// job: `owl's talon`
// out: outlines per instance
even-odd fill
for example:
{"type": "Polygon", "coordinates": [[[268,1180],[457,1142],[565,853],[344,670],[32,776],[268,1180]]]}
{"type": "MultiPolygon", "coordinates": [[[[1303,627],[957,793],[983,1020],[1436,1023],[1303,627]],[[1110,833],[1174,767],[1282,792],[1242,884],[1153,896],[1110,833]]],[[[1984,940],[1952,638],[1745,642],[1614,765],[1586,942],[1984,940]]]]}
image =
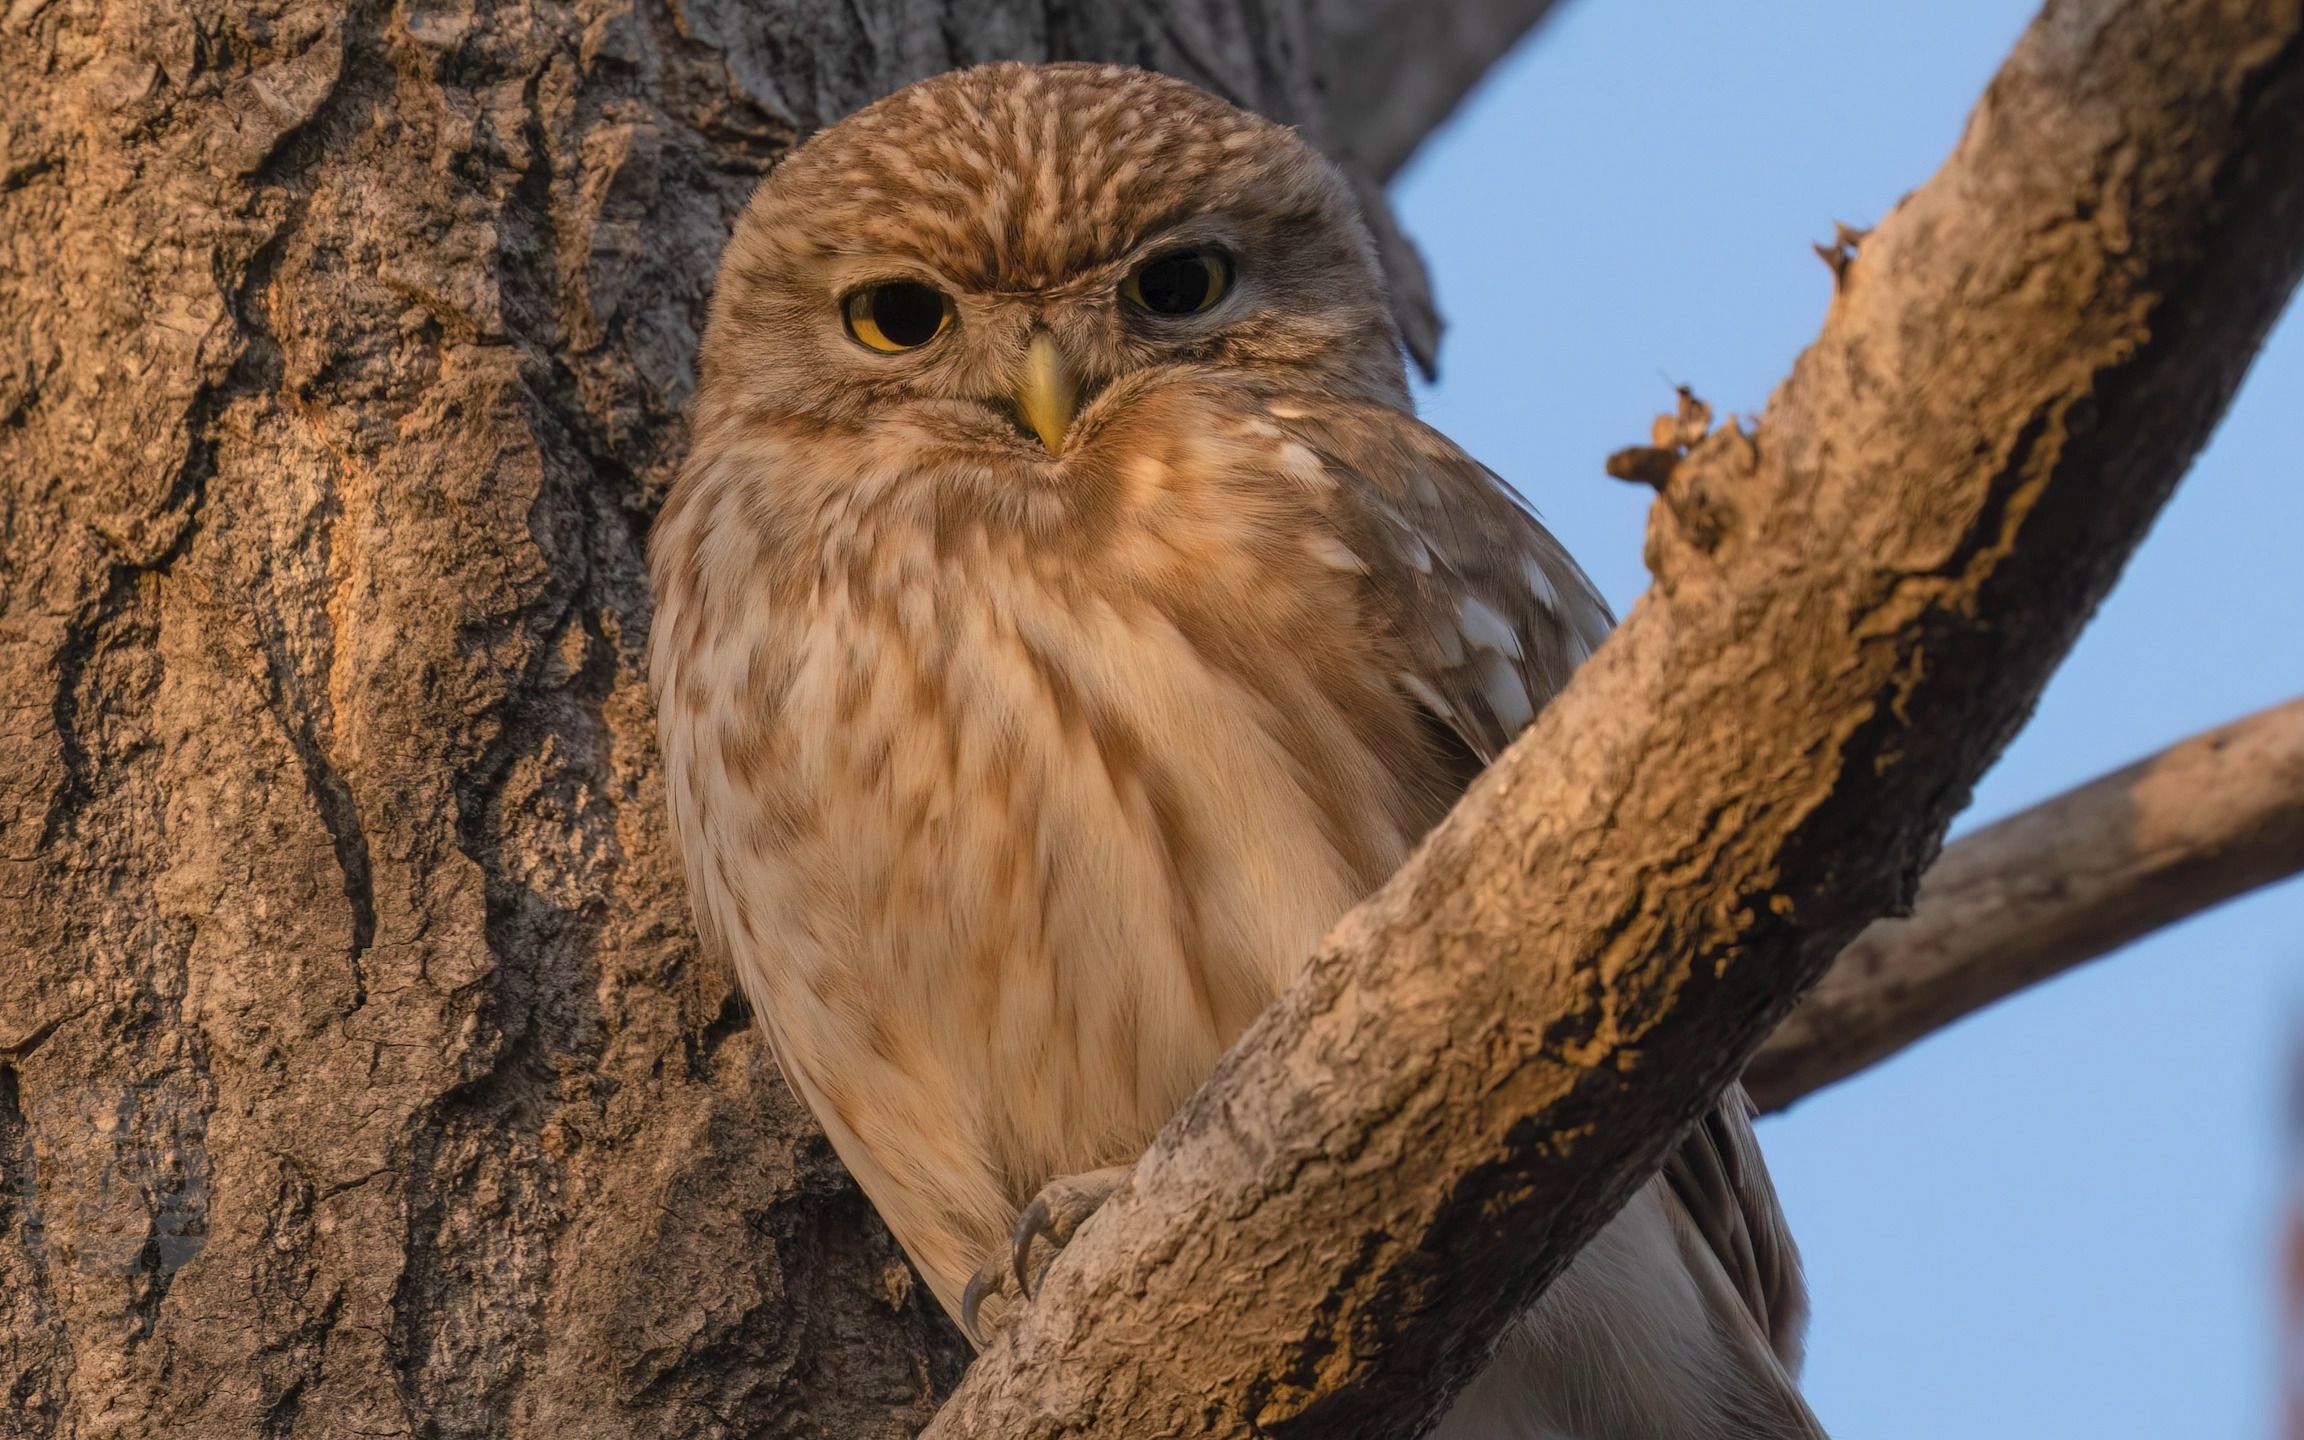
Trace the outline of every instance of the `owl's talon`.
{"type": "Polygon", "coordinates": [[[1132,1174],[1132,1167],[1122,1166],[1059,1178],[1051,1182],[1020,1211],[1004,1252],[998,1248],[965,1284],[960,1300],[959,1319],[965,1335],[980,1349],[1016,1319],[1023,1303],[1032,1299],[1047,1270],[1082,1225],[1132,1174]],[[1035,1265],[1035,1241],[1043,1242],[1035,1265]]]}
{"type": "Polygon", "coordinates": [[[963,1291],[960,1307],[960,1322],[965,1334],[972,1344],[981,1349],[988,1343],[978,1323],[979,1310],[994,1273],[988,1269],[979,1271],[970,1278],[963,1291]]]}
{"type": "Polygon", "coordinates": [[[1011,1264],[1019,1293],[1026,1301],[1034,1298],[1028,1263],[1033,1239],[1044,1235],[1049,1237],[1053,1246],[1060,1248],[1064,1242],[1054,1237],[1052,1216],[1044,1192],[1025,1207],[1020,1214],[1012,1234],[1011,1264]]]}
{"type": "Polygon", "coordinates": [[[1048,1183],[1020,1213],[1012,1233],[1010,1261],[1021,1298],[1032,1299],[1036,1281],[1073,1238],[1082,1224],[1131,1177],[1133,1166],[1118,1166],[1059,1178],[1048,1183]],[[1046,1241],[1046,1257],[1036,1266],[1030,1263],[1035,1239],[1046,1241]]]}

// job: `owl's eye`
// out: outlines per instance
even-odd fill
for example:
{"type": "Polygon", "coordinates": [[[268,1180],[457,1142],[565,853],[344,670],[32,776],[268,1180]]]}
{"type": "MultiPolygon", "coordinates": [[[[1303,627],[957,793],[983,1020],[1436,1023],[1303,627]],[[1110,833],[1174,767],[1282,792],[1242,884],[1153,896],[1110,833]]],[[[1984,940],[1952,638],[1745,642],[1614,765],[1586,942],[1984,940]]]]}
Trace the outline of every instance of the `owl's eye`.
{"type": "Polygon", "coordinates": [[[891,353],[917,348],[938,337],[951,323],[954,312],[950,298],[928,285],[909,281],[895,281],[866,287],[850,294],[842,307],[849,334],[857,341],[876,351],[891,353]]]}
{"type": "Polygon", "coordinates": [[[1186,250],[1156,256],[1137,269],[1122,283],[1121,294],[1139,309],[1161,316],[1182,316],[1204,311],[1216,304],[1228,290],[1232,271],[1227,257],[1215,250],[1186,250]]]}

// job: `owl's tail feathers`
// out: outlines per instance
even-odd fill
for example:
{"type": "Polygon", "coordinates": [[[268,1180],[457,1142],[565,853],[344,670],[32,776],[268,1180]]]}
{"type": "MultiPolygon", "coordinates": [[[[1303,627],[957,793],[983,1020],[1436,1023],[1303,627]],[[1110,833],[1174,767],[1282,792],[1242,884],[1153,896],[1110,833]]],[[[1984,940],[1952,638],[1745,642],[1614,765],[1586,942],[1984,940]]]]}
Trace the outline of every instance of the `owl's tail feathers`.
{"type": "Polygon", "coordinates": [[[1735,1440],[1829,1440],[1829,1436],[1808,1405],[1785,1359],[1762,1331],[1707,1250],[1690,1254],[1690,1271],[1705,1296],[1716,1328],[1728,1352],[1726,1367],[1735,1393],[1725,1408],[1733,1417],[1735,1440]]]}
{"type": "Polygon", "coordinates": [[[1742,1392],[1728,1407],[1735,1417],[1738,1440],[1829,1440],[1829,1436],[1806,1402],[1798,1386],[1765,1344],[1754,1344],[1745,1358],[1750,1362],[1739,1368],[1738,1387],[1742,1392]]]}
{"type": "Polygon", "coordinates": [[[1792,1379],[1796,1348],[1783,1358],[1697,1228],[1689,1224],[1662,1178],[1645,1186],[1567,1267],[1538,1302],[1501,1340],[1495,1356],[1461,1394],[1428,1440],[1827,1440],[1792,1379]]]}

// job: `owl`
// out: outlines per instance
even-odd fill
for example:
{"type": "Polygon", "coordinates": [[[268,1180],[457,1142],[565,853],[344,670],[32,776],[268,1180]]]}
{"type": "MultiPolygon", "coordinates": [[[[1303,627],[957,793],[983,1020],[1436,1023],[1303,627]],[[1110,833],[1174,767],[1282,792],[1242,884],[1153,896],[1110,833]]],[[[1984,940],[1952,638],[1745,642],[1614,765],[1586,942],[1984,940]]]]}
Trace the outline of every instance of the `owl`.
{"type": "MultiPolygon", "coordinates": [[[[651,537],[652,663],[671,818],[701,934],[739,976],[781,1068],[940,1301],[974,1333],[1015,1313],[1038,1235],[1066,1239],[1344,912],[1379,885],[1601,641],[1612,619],[1581,570],[1500,480],[1414,416],[1372,241],[1341,175],[1295,134],[1178,80],[1112,66],[999,64],[908,87],[801,144],[764,181],[728,244],[702,349],[691,453],[651,537]]],[[[1793,1384],[1805,1303],[1794,1250],[1735,1091],[1512,1329],[1437,1434],[1558,1440],[1708,1440],[1822,1435],[1793,1384]]]]}

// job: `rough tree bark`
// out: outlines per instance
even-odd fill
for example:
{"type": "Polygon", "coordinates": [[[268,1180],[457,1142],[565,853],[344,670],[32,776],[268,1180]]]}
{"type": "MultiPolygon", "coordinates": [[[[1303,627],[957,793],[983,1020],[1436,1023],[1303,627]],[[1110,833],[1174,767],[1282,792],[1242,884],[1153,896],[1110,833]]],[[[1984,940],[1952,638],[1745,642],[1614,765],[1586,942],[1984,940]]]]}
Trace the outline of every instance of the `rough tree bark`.
{"type": "Polygon", "coordinates": [[[1922,878],[1911,916],[1878,921],[1841,952],[1820,984],[1767,1040],[1744,1073],[1745,1086],[1763,1110],[1776,1110],[1861,1070],[1969,1013],[2227,900],[2304,871],[2304,698],[2203,733],[1977,832],[1948,847],[1922,878]]]}
{"type": "MultiPolygon", "coordinates": [[[[647,618],[638,547],[678,453],[694,335],[720,238],[758,173],[804,131],[917,74],[989,57],[1099,57],[1160,65],[1300,124],[1357,165],[1366,196],[1540,2],[1452,7],[1477,23],[1430,28],[1407,0],[1176,0],[1167,4],[649,0],[17,0],[0,23],[0,599],[0,1435],[703,1436],[908,1434],[957,1376],[963,1352],[773,1073],[725,978],[698,960],[665,848],[639,659],[647,618]],[[1380,73],[1352,74],[1353,36],[1398,36],[1380,73]]],[[[1432,338],[1413,258],[1380,213],[1411,338],[1432,338]]]]}
{"type": "MultiPolygon", "coordinates": [[[[957,64],[1010,56],[1150,63],[1324,134],[1352,95],[1328,86],[1315,0],[1044,4],[1042,0],[777,0],[18,0],[0,16],[0,790],[0,1435],[852,1436],[909,1433],[956,1378],[964,1350],[786,1093],[723,975],[699,962],[666,846],[643,676],[642,538],[679,454],[696,332],[724,232],[761,171],[798,135],[908,80],[957,64]]],[[[1396,109],[1397,150],[1439,115],[1396,109]]],[[[1412,255],[1390,248],[1416,322],[1412,255]]]]}

